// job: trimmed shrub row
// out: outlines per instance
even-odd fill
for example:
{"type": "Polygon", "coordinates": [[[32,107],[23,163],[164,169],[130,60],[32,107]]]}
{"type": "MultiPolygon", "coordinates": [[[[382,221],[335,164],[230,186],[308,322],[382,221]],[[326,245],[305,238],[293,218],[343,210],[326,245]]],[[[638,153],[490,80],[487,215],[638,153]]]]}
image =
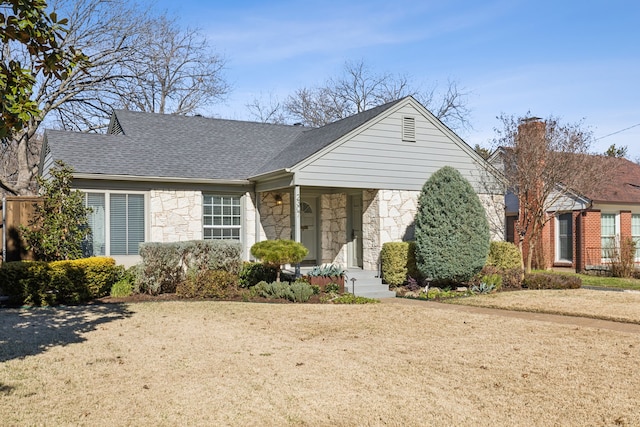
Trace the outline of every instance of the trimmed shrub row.
{"type": "Polygon", "coordinates": [[[224,270],[191,270],[187,275],[187,279],[178,284],[176,288],[176,295],[186,298],[225,298],[238,290],[238,275],[224,270]]]}
{"type": "Polygon", "coordinates": [[[238,276],[242,266],[242,247],[240,242],[220,240],[198,240],[191,241],[164,243],[144,243],[140,245],[140,254],[142,258],[137,275],[135,291],[141,293],[148,293],[153,295],[176,292],[178,285],[187,279],[187,273],[191,271],[216,270],[221,270],[238,276]]]}
{"type": "MultiPolygon", "coordinates": [[[[386,283],[392,286],[399,286],[405,284],[409,276],[419,281],[422,277],[416,265],[415,242],[389,242],[383,244],[380,256],[383,278],[386,283]]],[[[508,242],[492,241],[489,248],[489,252],[485,268],[490,267],[488,271],[482,271],[479,275],[497,274],[509,276],[505,282],[506,288],[516,289],[520,287],[519,271],[521,267],[521,255],[519,249],[512,243],[508,242]]]]}
{"type": "Polygon", "coordinates": [[[580,277],[559,274],[539,273],[532,273],[530,274],[526,274],[523,281],[523,287],[530,289],[577,289],[581,287],[582,281],[580,277]]]}
{"type": "Polygon", "coordinates": [[[9,297],[9,303],[13,305],[38,305],[75,304],[84,302],[107,295],[112,285],[120,279],[124,271],[123,266],[116,266],[113,258],[101,257],[94,257],[75,260],[48,262],[10,262],[2,264],[0,268],[0,293],[9,297]]]}
{"type": "Polygon", "coordinates": [[[522,288],[521,276],[523,271],[519,268],[500,269],[494,266],[487,265],[470,281],[470,285],[474,285],[478,286],[482,283],[495,285],[497,290],[518,290],[522,288]]]}
{"type": "Polygon", "coordinates": [[[302,281],[297,281],[291,284],[284,282],[269,282],[261,281],[252,288],[252,291],[255,295],[271,299],[286,299],[291,301],[300,303],[308,301],[315,292],[314,288],[309,283],[302,281]]]}

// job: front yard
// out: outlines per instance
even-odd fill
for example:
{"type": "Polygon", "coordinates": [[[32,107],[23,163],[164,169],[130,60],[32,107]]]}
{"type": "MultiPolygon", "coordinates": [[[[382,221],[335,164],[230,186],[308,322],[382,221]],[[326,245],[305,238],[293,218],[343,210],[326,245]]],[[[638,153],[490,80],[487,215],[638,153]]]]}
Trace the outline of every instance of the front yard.
{"type": "Polygon", "coordinates": [[[640,291],[602,291],[586,289],[572,289],[568,290],[526,290],[514,292],[500,292],[491,294],[445,300],[447,303],[492,308],[540,313],[557,314],[586,317],[620,322],[640,324],[640,291]]]}
{"type": "MultiPolygon", "coordinates": [[[[233,302],[170,302],[115,304],[0,311],[0,418],[5,425],[338,425],[639,425],[637,398],[640,389],[635,370],[640,354],[637,334],[430,308],[433,303],[354,305],[262,304],[233,302]]],[[[542,299],[555,291],[543,291],[530,300],[542,299]]],[[[638,319],[640,314],[628,313],[629,318],[638,319]]],[[[605,299],[614,293],[598,293],[605,299]]]]}

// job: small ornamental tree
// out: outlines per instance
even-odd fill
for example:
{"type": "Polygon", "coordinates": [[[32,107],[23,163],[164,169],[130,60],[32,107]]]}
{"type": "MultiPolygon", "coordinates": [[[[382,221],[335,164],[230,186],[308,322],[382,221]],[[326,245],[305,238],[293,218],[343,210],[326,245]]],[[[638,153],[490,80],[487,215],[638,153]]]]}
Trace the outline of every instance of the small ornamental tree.
{"type": "Polygon", "coordinates": [[[484,209],[479,198],[468,181],[454,168],[446,166],[434,173],[424,185],[419,200],[419,204],[415,222],[416,252],[417,267],[423,275],[441,283],[457,283],[469,281],[484,266],[489,249],[490,239],[489,226],[484,209]]]}
{"type": "Polygon", "coordinates": [[[41,177],[37,177],[42,202],[35,204],[34,216],[29,223],[29,227],[22,227],[22,233],[27,243],[28,249],[32,250],[37,260],[50,261],[77,259],[83,257],[82,244],[89,234],[88,215],[90,208],[85,207],[82,193],[71,189],[72,169],[58,161],[50,171],[51,179],[46,181],[41,177]]]}
{"type": "Polygon", "coordinates": [[[269,240],[258,242],[251,247],[251,254],[258,259],[265,265],[273,267],[277,269],[276,281],[280,283],[280,266],[287,263],[294,264],[301,262],[308,253],[308,250],[300,243],[290,240],[276,239],[278,240],[269,240]]]}

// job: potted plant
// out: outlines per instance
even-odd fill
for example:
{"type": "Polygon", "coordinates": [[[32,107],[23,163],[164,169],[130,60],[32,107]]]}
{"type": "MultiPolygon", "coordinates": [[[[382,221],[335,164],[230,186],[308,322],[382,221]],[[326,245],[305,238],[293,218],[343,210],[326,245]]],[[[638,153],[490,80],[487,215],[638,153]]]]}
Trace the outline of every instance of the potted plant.
{"type": "Polygon", "coordinates": [[[323,291],[327,284],[334,283],[338,285],[341,293],[344,293],[345,270],[338,265],[332,264],[322,264],[324,265],[314,267],[306,275],[310,284],[319,286],[323,291]]]}

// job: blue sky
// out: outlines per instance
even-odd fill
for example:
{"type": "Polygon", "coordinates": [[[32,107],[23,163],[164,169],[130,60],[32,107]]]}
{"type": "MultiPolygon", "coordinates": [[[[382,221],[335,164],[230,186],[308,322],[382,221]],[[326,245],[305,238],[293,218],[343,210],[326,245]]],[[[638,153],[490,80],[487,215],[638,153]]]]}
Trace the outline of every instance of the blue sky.
{"type": "Polygon", "coordinates": [[[318,85],[341,72],[346,60],[363,60],[374,72],[407,74],[414,85],[426,89],[445,86],[449,78],[469,93],[467,100],[472,128],[458,133],[471,146],[477,143],[488,147],[500,122],[495,118],[501,114],[521,116],[529,112],[539,117],[558,116],[564,122],[584,121],[598,139],[592,151],[602,152],[611,144],[628,146],[631,159],[640,158],[640,2],[632,0],[476,1],[347,1],[250,1],[160,0],[156,6],[176,16],[183,25],[198,28],[227,61],[226,78],[233,88],[226,101],[207,113],[220,117],[235,119],[250,119],[245,105],[256,97],[273,95],[282,99],[298,88],[318,85]],[[629,128],[614,135],[605,136],[629,128]]]}

